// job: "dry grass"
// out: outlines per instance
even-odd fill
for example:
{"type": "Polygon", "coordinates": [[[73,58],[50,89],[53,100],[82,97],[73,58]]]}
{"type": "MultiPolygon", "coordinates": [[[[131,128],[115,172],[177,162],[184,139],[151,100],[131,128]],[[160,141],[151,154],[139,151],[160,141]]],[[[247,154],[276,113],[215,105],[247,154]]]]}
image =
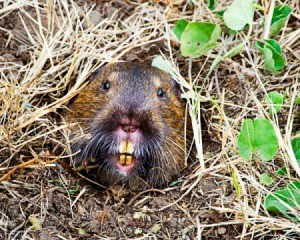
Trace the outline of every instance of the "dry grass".
{"type": "MultiPolygon", "coordinates": [[[[181,187],[163,189],[159,191],[168,195],[170,202],[159,207],[155,207],[151,210],[162,217],[169,214],[166,210],[176,208],[196,230],[189,234],[199,239],[214,235],[215,230],[232,225],[239,233],[231,236],[241,239],[262,239],[267,236],[275,239],[299,239],[300,225],[288,219],[270,214],[265,210],[263,204],[266,194],[281,188],[291,181],[299,179],[300,171],[291,147],[290,140],[297,135],[299,128],[299,113],[293,104],[299,89],[300,59],[300,33],[299,28],[300,12],[298,0],[288,0],[283,2],[292,5],[293,12],[289,23],[278,37],[289,64],[281,74],[274,75],[264,71],[263,60],[254,45],[254,41],[263,38],[266,34],[260,24],[254,25],[250,40],[246,42],[246,36],[242,33],[234,36],[223,34],[219,45],[218,52],[214,51],[201,58],[192,60],[183,58],[178,50],[178,43],[172,32],[172,26],[180,18],[199,21],[208,21],[222,24],[220,19],[208,9],[205,3],[194,1],[197,6],[193,9],[182,1],[169,1],[169,5],[150,3],[146,1],[116,1],[122,8],[122,12],[112,5],[102,3],[103,9],[102,20],[96,25],[83,28],[82,23],[91,10],[98,7],[91,2],[68,0],[55,1],[19,0],[11,1],[5,0],[0,2],[3,6],[0,10],[0,20],[12,15],[20,22],[11,29],[0,27],[1,36],[9,36],[5,46],[18,45],[17,52],[27,58],[21,63],[16,60],[9,62],[0,57],[0,176],[4,177],[0,183],[0,188],[4,193],[0,193],[0,202],[5,197],[32,201],[29,196],[24,196],[21,188],[30,191],[36,188],[40,189],[41,199],[35,199],[35,207],[39,207],[40,211],[37,215],[46,222],[48,211],[43,199],[47,194],[43,180],[43,174],[50,179],[53,174],[63,182],[63,188],[68,189],[72,181],[54,162],[65,157],[65,151],[68,147],[68,133],[66,124],[60,119],[60,114],[65,105],[86,83],[86,79],[93,70],[104,63],[117,61],[128,60],[135,50],[142,51],[148,60],[153,57],[148,50],[149,46],[157,45],[164,56],[171,61],[180,82],[191,90],[190,97],[189,112],[192,117],[197,160],[189,166],[187,175],[181,187]],[[243,118],[267,117],[275,124],[280,148],[275,160],[268,162],[245,162],[239,155],[237,147],[237,138],[243,118]],[[279,116],[270,117],[263,99],[270,90],[286,91],[288,95],[282,111],[279,116]],[[210,65],[219,54],[223,55],[234,46],[240,43],[244,43],[244,49],[239,55],[229,59],[224,59],[214,71],[208,76],[210,65]],[[235,168],[242,191],[242,198],[237,197],[231,183],[231,170],[235,168]],[[276,181],[270,188],[260,184],[258,177],[265,172],[271,174],[276,181]],[[277,178],[274,174],[279,166],[285,165],[294,177],[277,178]],[[203,178],[215,183],[216,188],[203,195],[201,191],[203,178]],[[212,222],[207,222],[201,217],[212,210],[223,216],[212,222]],[[203,110],[197,115],[191,114],[200,105],[203,110]],[[193,86],[198,86],[200,98],[192,91],[193,86]],[[27,172],[39,178],[34,182],[27,176],[27,172]],[[204,208],[196,202],[206,200],[204,208]],[[204,120],[209,131],[202,130],[204,120]],[[26,168],[19,172],[20,165],[26,168]],[[109,16],[104,15],[109,8],[109,16]]],[[[28,225],[25,208],[24,223],[8,231],[11,219],[6,215],[6,210],[0,208],[0,228],[7,239],[31,239],[32,227],[28,225]]],[[[153,197],[149,191],[138,195],[129,203],[135,211],[143,208],[143,204],[153,197]]],[[[66,193],[71,215],[75,216],[74,207],[87,192],[83,186],[74,199],[66,193]]],[[[120,232],[117,236],[125,238],[129,237],[121,226],[117,224],[113,231],[120,232]]],[[[57,232],[57,238],[66,239],[76,236],[68,232],[67,236],[57,232]]],[[[156,238],[155,234],[145,231],[141,238],[156,238]]],[[[223,9],[228,5],[228,1],[219,1],[218,10],[223,9]]],[[[106,238],[110,233],[104,231],[92,236],[106,238]]],[[[123,212],[124,203],[121,196],[117,196],[120,201],[118,205],[123,212]]],[[[163,238],[174,239],[177,235],[164,233],[163,238]]],[[[189,228],[184,229],[177,228],[181,235],[189,228]]],[[[263,19],[259,14],[256,19],[263,19]]],[[[300,215],[298,208],[295,214],[300,215]]]]}

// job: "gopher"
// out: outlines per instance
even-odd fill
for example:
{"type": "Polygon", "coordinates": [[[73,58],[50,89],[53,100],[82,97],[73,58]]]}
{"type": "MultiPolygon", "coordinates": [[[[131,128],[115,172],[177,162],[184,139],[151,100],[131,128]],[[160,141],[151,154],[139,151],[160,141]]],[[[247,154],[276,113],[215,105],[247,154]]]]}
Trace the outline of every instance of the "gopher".
{"type": "Polygon", "coordinates": [[[64,117],[70,125],[72,143],[70,148],[75,166],[82,165],[99,165],[94,175],[96,180],[106,185],[125,184],[133,187],[142,185],[157,186],[164,184],[177,174],[185,161],[185,136],[184,132],[185,103],[180,97],[181,93],[179,85],[166,73],[156,68],[139,63],[126,63],[109,64],[97,70],[90,76],[88,85],[80,92],[75,100],[69,106],[69,110],[64,117]]]}

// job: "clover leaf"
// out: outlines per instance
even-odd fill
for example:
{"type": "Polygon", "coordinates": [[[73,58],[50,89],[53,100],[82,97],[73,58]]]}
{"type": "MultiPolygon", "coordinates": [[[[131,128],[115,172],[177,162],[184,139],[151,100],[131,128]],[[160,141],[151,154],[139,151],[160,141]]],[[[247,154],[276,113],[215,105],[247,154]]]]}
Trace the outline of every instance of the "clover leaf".
{"type": "Polygon", "coordinates": [[[190,22],[186,27],[183,32],[180,39],[181,41],[181,52],[183,56],[188,56],[194,58],[196,58],[200,56],[217,45],[217,41],[221,33],[221,27],[218,25],[213,23],[197,22],[190,22]]]}
{"type": "Polygon", "coordinates": [[[294,138],[291,142],[292,148],[296,159],[298,164],[300,165],[300,138],[294,138]]]}
{"type": "MultiPolygon", "coordinates": [[[[300,166],[300,138],[294,138],[291,142],[293,153],[294,151],[294,155],[299,166],[300,166]]],[[[286,166],[285,166],[283,167],[282,167],[276,171],[276,175],[279,176],[284,176],[288,175],[288,172],[286,166]]]]}
{"type": "Polygon", "coordinates": [[[180,41],[181,37],[181,36],[183,32],[188,24],[188,21],[184,19],[179,19],[181,20],[178,20],[173,30],[174,33],[180,41]]]}
{"type": "Polygon", "coordinates": [[[211,10],[215,10],[215,9],[217,6],[217,0],[208,0],[208,4],[207,2],[208,6],[208,8],[211,10]]]}
{"type": "Polygon", "coordinates": [[[264,205],[267,211],[275,213],[281,214],[290,219],[296,221],[300,221],[299,213],[300,197],[300,182],[293,182],[289,184],[283,189],[274,192],[267,195],[264,202],[264,205]]]}
{"type": "Polygon", "coordinates": [[[252,25],[254,13],[255,8],[252,2],[254,1],[250,0],[235,0],[229,7],[225,12],[223,16],[224,17],[224,21],[227,27],[233,30],[237,31],[242,30],[245,26],[247,24],[252,25]]]}
{"type": "Polygon", "coordinates": [[[267,173],[264,173],[260,175],[259,178],[260,182],[265,185],[268,186],[272,184],[273,182],[273,178],[268,175],[267,173]]]}
{"type": "Polygon", "coordinates": [[[133,217],[134,219],[138,219],[142,218],[144,214],[141,212],[135,212],[133,217]]]}
{"type": "Polygon", "coordinates": [[[279,5],[281,6],[276,6],[274,9],[272,18],[271,23],[270,31],[273,35],[277,36],[280,31],[285,24],[292,11],[292,8],[288,5],[279,5]]]}
{"type": "Polygon", "coordinates": [[[286,63],[285,57],[283,56],[280,44],[275,40],[271,39],[265,39],[261,42],[256,42],[256,46],[257,46],[259,51],[264,55],[265,65],[265,69],[270,71],[276,73],[281,70],[285,67],[286,63]]]}
{"type": "Polygon", "coordinates": [[[286,176],[288,174],[287,169],[286,167],[282,167],[276,171],[276,175],[279,176],[286,176]]]}
{"type": "Polygon", "coordinates": [[[266,97],[266,101],[270,106],[269,112],[270,114],[274,114],[280,112],[281,109],[284,101],[283,96],[283,95],[276,91],[271,91],[273,92],[269,92],[266,97]]]}
{"type": "Polygon", "coordinates": [[[247,160],[251,159],[253,154],[256,153],[260,156],[263,161],[268,161],[272,159],[277,153],[278,149],[278,140],[274,128],[272,124],[269,120],[261,118],[256,118],[258,119],[252,120],[248,119],[243,122],[241,132],[238,138],[238,145],[239,151],[241,156],[247,160]]]}

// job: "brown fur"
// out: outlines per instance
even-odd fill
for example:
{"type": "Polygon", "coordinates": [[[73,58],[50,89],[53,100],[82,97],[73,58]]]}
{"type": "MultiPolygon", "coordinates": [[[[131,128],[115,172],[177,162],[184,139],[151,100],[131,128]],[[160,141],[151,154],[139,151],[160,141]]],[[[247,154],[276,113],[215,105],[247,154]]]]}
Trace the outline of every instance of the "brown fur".
{"type": "Polygon", "coordinates": [[[71,135],[73,143],[71,149],[75,165],[98,163],[99,167],[96,174],[98,181],[108,184],[125,183],[131,186],[137,186],[142,182],[152,186],[164,184],[177,174],[184,161],[185,152],[184,137],[184,121],[185,103],[180,99],[178,87],[168,74],[155,68],[136,63],[115,63],[102,68],[93,73],[90,78],[90,84],[82,90],[74,102],[70,104],[68,112],[65,116],[66,121],[71,124],[71,135]],[[134,172],[128,176],[120,175],[113,167],[109,155],[117,153],[119,143],[112,134],[118,125],[118,118],[125,116],[140,121],[141,125],[142,138],[134,153],[140,157],[140,161],[134,172]],[[105,90],[102,86],[108,80],[110,84],[110,90],[105,90]],[[165,93],[164,97],[159,97],[157,92],[160,87],[165,93]]]}

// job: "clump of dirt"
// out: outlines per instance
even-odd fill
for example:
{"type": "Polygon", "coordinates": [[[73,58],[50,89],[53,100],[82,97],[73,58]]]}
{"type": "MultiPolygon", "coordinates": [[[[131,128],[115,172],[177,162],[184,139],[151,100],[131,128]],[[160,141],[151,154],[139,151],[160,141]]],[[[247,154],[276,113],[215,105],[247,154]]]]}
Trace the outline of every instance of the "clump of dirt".
{"type": "MultiPolygon", "coordinates": [[[[213,210],[209,210],[208,204],[220,203],[223,195],[222,190],[212,181],[208,179],[202,181],[199,186],[177,203],[176,199],[180,198],[182,194],[179,186],[160,190],[152,189],[139,192],[133,192],[120,186],[104,190],[80,180],[56,167],[46,168],[40,168],[33,171],[21,170],[8,183],[1,186],[2,190],[0,202],[0,209],[5,216],[1,232],[2,236],[11,237],[20,237],[24,235],[26,229],[28,236],[37,239],[56,239],[59,235],[69,238],[91,239],[99,237],[122,238],[134,238],[145,234],[163,239],[173,238],[193,238],[197,232],[195,218],[203,224],[222,222],[223,215],[213,210]],[[43,228],[39,231],[34,231],[29,220],[29,216],[36,216],[42,223],[43,228]],[[215,196],[209,200],[206,196],[215,196]],[[10,193],[3,189],[11,189],[10,193]],[[157,231],[153,230],[156,226],[157,231]]],[[[234,228],[228,227],[221,237],[229,239],[238,232],[234,228]]],[[[219,236],[217,228],[211,227],[208,231],[204,231],[202,235],[215,235],[216,240],[219,236]]],[[[185,183],[191,182],[185,179],[185,183]]]]}

